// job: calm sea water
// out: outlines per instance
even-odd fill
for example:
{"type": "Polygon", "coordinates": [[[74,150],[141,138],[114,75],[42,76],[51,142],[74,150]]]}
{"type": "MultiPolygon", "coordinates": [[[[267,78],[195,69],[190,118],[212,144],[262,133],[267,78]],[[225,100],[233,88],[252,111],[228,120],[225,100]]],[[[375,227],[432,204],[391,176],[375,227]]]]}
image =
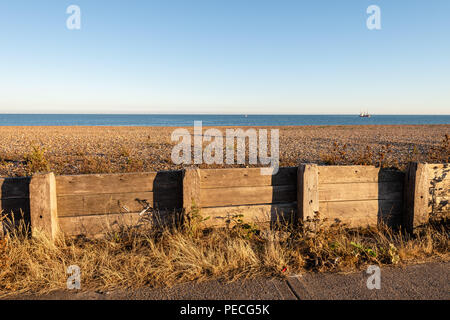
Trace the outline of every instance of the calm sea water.
{"type": "Polygon", "coordinates": [[[301,125],[393,125],[416,124],[450,124],[450,115],[374,115],[370,118],[361,118],[357,115],[243,115],[164,115],[160,114],[156,115],[118,115],[96,114],[0,114],[0,126],[120,126],[192,126],[194,121],[203,121],[203,126],[278,126],[301,125]]]}

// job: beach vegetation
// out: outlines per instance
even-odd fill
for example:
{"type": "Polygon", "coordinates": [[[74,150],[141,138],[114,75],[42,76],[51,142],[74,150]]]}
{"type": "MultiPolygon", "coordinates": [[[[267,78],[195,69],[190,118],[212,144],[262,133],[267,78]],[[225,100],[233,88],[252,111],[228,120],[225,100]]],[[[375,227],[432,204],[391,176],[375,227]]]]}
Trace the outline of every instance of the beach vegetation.
{"type": "Polygon", "coordinates": [[[32,145],[30,151],[24,155],[24,160],[26,164],[26,173],[29,175],[40,172],[48,172],[50,169],[50,165],[45,153],[46,153],[46,149],[38,145],[32,145]]]}
{"type": "Polygon", "coordinates": [[[23,222],[0,241],[0,296],[24,293],[45,293],[53,290],[66,288],[67,267],[74,264],[80,267],[82,277],[81,286],[84,290],[107,290],[118,288],[161,287],[191,281],[222,280],[226,281],[263,276],[283,278],[293,273],[314,272],[346,272],[362,270],[369,265],[390,266],[402,266],[411,262],[435,260],[448,261],[449,256],[448,237],[450,224],[448,218],[440,218],[415,229],[411,236],[384,226],[352,229],[337,221],[332,222],[316,219],[311,237],[311,225],[305,224],[294,227],[282,224],[269,228],[262,226],[246,226],[243,222],[232,228],[200,228],[165,226],[158,227],[130,226],[106,234],[102,238],[68,237],[61,234],[54,242],[44,234],[36,233],[30,238],[28,229],[23,222]]]}

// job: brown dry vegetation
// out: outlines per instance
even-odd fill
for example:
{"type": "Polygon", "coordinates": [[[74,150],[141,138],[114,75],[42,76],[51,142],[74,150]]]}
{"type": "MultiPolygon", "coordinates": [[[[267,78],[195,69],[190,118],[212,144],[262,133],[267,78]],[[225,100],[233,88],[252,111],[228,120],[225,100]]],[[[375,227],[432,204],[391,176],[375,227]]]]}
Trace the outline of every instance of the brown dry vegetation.
{"type": "Polygon", "coordinates": [[[334,224],[327,228],[319,218],[305,226],[294,228],[283,226],[269,230],[260,228],[256,225],[237,224],[233,228],[201,230],[193,225],[175,228],[153,229],[125,229],[120,232],[107,234],[103,239],[89,240],[84,238],[70,239],[60,236],[54,243],[44,235],[38,234],[30,238],[25,227],[9,235],[0,242],[0,296],[24,293],[43,293],[66,287],[68,265],[78,265],[81,270],[82,289],[101,290],[116,288],[128,288],[168,286],[181,282],[219,279],[230,281],[235,279],[262,276],[281,277],[305,271],[325,271],[346,272],[362,268],[368,264],[389,265],[402,265],[411,261],[426,260],[437,258],[445,261],[449,259],[448,247],[449,219],[443,218],[415,230],[414,236],[406,236],[383,227],[376,229],[347,229],[344,225],[334,224]]]}
{"type": "MultiPolygon", "coordinates": [[[[183,168],[182,166],[173,164],[171,158],[171,151],[176,142],[172,142],[170,136],[175,128],[159,127],[0,127],[0,176],[24,176],[34,172],[51,170],[57,174],[68,174],[155,171],[183,168]]],[[[407,125],[403,126],[324,126],[280,127],[280,166],[295,166],[303,162],[326,164],[370,164],[403,168],[408,161],[448,162],[450,156],[448,135],[450,131],[450,125],[407,125]],[[447,141],[443,139],[447,133],[447,141]]],[[[203,165],[200,167],[221,167],[230,165],[203,165]]]]}

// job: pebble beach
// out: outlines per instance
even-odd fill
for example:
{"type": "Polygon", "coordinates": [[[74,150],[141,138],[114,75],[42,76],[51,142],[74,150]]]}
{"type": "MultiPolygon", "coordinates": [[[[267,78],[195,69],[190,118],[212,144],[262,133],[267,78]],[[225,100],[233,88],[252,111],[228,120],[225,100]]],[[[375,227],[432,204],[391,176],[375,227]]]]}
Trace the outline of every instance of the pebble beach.
{"type": "MultiPolygon", "coordinates": [[[[184,165],[175,165],[171,159],[172,148],[179,142],[170,140],[175,127],[144,127],[54,126],[50,127],[34,126],[0,126],[0,175],[4,177],[30,175],[29,162],[33,157],[33,150],[41,152],[39,161],[48,165],[48,169],[58,174],[74,174],[154,171],[182,169],[184,165]]],[[[442,125],[373,125],[355,126],[297,126],[275,127],[252,127],[256,129],[279,129],[280,166],[294,166],[307,162],[325,165],[340,164],[372,164],[403,169],[408,161],[418,161],[431,162],[448,161],[448,142],[444,136],[450,134],[450,124],[442,125]]],[[[242,167],[248,165],[200,164],[200,168],[242,167]]],[[[217,127],[225,132],[226,127],[217,127]]],[[[193,131],[193,127],[185,129],[193,131]]],[[[250,129],[244,126],[243,130],[250,129]]]]}

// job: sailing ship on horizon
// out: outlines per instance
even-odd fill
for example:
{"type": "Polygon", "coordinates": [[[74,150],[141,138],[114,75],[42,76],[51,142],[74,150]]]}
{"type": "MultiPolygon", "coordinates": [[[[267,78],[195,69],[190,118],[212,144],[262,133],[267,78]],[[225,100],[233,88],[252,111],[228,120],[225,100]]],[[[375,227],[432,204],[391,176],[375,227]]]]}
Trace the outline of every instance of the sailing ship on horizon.
{"type": "Polygon", "coordinates": [[[362,111],[361,113],[360,111],[359,117],[362,118],[370,118],[371,116],[368,111],[362,111]]]}

